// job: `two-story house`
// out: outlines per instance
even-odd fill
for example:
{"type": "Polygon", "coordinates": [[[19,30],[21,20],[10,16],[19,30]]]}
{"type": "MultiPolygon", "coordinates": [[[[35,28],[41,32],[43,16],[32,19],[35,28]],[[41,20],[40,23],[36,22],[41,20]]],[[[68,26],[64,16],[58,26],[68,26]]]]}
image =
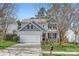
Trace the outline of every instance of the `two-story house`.
{"type": "Polygon", "coordinates": [[[18,34],[20,37],[20,42],[34,43],[40,43],[43,39],[43,41],[46,40],[51,40],[57,42],[59,38],[58,29],[58,25],[55,19],[51,18],[52,19],[25,19],[21,21],[21,27],[18,33],[18,34]]]}

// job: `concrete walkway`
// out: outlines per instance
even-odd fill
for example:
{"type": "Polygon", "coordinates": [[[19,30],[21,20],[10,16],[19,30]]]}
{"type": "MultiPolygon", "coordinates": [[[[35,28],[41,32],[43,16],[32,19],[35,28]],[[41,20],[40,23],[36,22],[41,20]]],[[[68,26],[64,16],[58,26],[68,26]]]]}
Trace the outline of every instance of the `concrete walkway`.
{"type": "MultiPolygon", "coordinates": [[[[52,50],[52,54],[79,54],[79,52],[53,52],[52,50]]],[[[50,54],[50,51],[42,51],[42,53],[50,54]]]]}
{"type": "Polygon", "coordinates": [[[0,51],[0,56],[38,56],[42,55],[41,52],[41,48],[40,44],[32,44],[20,43],[21,44],[17,44],[13,46],[0,51]]]}

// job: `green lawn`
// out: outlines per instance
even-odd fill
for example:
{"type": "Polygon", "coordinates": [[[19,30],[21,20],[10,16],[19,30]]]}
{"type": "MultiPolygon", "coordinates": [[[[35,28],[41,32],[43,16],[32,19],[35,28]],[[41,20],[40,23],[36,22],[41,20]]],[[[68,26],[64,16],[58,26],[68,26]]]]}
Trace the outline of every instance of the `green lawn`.
{"type": "MultiPolygon", "coordinates": [[[[66,52],[79,52],[79,44],[64,44],[60,45],[58,44],[54,44],[53,47],[53,51],[66,52]]],[[[41,47],[43,51],[50,51],[50,45],[48,44],[42,44],[41,47]]]]}
{"type": "Polygon", "coordinates": [[[0,41],[0,49],[4,49],[5,48],[13,45],[17,43],[16,42],[8,41],[0,41]]]}

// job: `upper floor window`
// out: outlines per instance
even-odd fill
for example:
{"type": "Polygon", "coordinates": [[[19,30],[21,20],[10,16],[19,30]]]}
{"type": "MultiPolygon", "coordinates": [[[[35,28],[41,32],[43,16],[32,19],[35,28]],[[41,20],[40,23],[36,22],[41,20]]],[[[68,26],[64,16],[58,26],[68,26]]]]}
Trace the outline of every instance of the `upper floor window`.
{"type": "Polygon", "coordinates": [[[28,24],[27,27],[27,29],[33,29],[33,25],[32,24],[28,24]]]}
{"type": "Polygon", "coordinates": [[[57,29],[57,24],[53,24],[53,29],[57,29]]]}
{"type": "Polygon", "coordinates": [[[31,29],[33,29],[33,25],[31,25],[31,29]]]}
{"type": "Polygon", "coordinates": [[[29,29],[29,25],[27,25],[27,29],[29,29]]]}
{"type": "Polygon", "coordinates": [[[51,29],[52,29],[52,24],[48,24],[48,28],[51,29]]]}
{"type": "Polygon", "coordinates": [[[48,27],[48,29],[57,29],[57,24],[50,24],[49,22],[48,27]]]}

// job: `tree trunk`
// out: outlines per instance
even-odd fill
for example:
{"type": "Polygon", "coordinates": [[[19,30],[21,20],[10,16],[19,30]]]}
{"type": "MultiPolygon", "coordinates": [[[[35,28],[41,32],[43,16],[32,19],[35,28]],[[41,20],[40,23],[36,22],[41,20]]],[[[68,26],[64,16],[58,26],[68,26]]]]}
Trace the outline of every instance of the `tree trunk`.
{"type": "Polygon", "coordinates": [[[75,34],[75,39],[74,44],[76,44],[76,38],[77,34],[75,34]]]}
{"type": "Polygon", "coordinates": [[[3,40],[6,40],[6,30],[3,30],[3,40]]]}
{"type": "Polygon", "coordinates": [[[60,31],[60,38],[59,43],[61,46],[62,42],[62,41],[64,37],[64,32],[62,31],[60,31]]]}
{"type": "Polygon", "coordinates": [[[61,30],[59,36],[60,36],[59,43],[60,46],[61,44],[62,39],[61,30]]]}

